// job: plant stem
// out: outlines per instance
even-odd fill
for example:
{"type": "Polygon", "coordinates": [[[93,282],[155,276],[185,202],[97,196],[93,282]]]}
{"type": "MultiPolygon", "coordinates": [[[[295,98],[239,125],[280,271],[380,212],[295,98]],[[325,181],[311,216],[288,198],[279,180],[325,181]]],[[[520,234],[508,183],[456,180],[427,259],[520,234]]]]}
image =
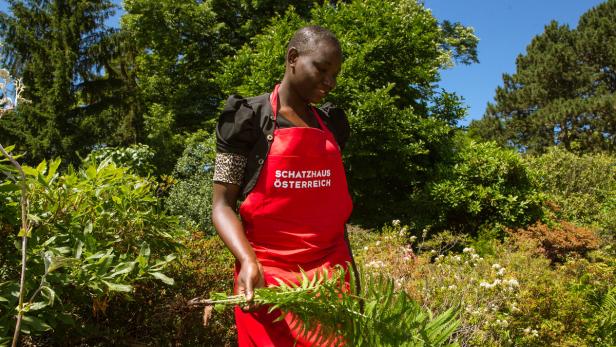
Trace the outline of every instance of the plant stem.
{"type": "Polygon", "coordinates": [[[0,151],[16,168],[20,174],[21,180],[21,211],[22,229],[23,233],[22,238],[22,263],[20,281],[18,312],[15,330],[12,342],[12,347],[16,347],[19,336],[20,328],[23,315],[23,300],[24,294],[27,253],[28,229],[29,229],[27,217],[27,207],[28,207],[26,179],[25,174],[21,166],[4,148],[0,143],[0,151]]]}

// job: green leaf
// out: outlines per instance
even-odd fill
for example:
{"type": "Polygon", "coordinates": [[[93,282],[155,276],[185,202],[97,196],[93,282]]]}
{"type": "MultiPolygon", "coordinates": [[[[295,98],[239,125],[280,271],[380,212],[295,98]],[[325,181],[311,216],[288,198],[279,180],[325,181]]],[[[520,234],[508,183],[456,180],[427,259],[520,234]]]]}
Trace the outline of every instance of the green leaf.
{"type": "Polygon", "coordinates": [[[21,331],[25,333],[30,333],[30,329],[28,329],[28,327],[32,328],[33,331],[39,331],[39,332],[52,330],[52,327],[39,318],[37,317],[24,315],[22,319],[23,323],[24,323],[24,327],[22,327],[21,331]]]}
{"type": "Polygon", "coordinates": [[[167,276],[159,272],[151,272],[150,275],[151,275],[157,279],[158,279],[165,283],[165,284],[172,285],[174,284],[174,279],[167,276]]]}
{"type": "MultiPolygon", "coordinates": [[[[41,173],[41,174],[45,172],[47,168],[47,163],[45,159],[43,159],[43,160],[36,168],[37,173],[41,173]]],[[[37,175],[38,177],[38,174],[37,175]]]]}
{"type": "Polygon", "coordinates": [[[18,191],[20,190],[20,186],[16,184],[8,183],[2,183],[4,184],[0,184],[0,193],[12,192],[13,191],[18,191]]]}
{"type": "Polygon", "coordinates": [[[26,165],[25,164],[22,168],[26,176],[38,177],[38,172],[36,169],[26,165]]]}
{"type": "Polygon", "coordinates": [[[134,268],[136,263],[134,262],[124,262],[117,265],[111,270],[111,274],[105,277],[106,278],[113,278],[120,275],[127,274],[133,271],[134,268]]]}
{"type": "Polygon", "coordinates": [[[85,225],[84,232],[83,230],[84,235],[91,234],[93,229],[93,226],[91,221],[90,220],[86,226],[85,225]]]}
{"type": "Polygon", "coordinates": [[[41,288],[41,292],[44,298],[45,297],[47,299],[47,303],[49,306],[53,306],[54,302],[55,302],[56,294],[54,290],[47,286],[42,286],[41,288]]]}
{"type": "Polygon", "coordinates": [[[18,234],[18,237],[24,237],[24,236],[29,238],[30,236],[31,238],[31,228],[28,229],[28,232],[27,232],[22,228],[20,228],[20,230],[18,234]]]}
{"type": "Polygon", "coordinates": [[[82,254],[83,250],[84,243],[80,240],[78,240],[75,248],[75,252],[74,256],[76,259],[80,259],[82,254]]]}
{"type": "Polygon", "coordinates": [[[64,267],[72,266],[80,262],[78,260],[74,258],[61,256],[54,256],[51,258],[51,262],[47,271],[49,273],[61,268],[64,267]]]}
{"type": "Polygon", "coordinates": [[[61,159],[55,159],[50,163],[48,172],[46,177],[47,181],[51,181],[51,180],[56,173],[58,168],[61,163],[61,159]]]}
{"type": "Polygon", "coordinates": [[[137,261],[142,269],[146,268],[149,260],[150,254],[150,248],[147,242],[143,242],[138,256],[137,261]]]}
{"type": "Polygon", "coordinates": [[[109,282],[104,280],[101,281],[107,286],[110,291],[127,292],[127,293],[132,292],[133,288],[131,285],[127,285],[109,282]]]}
{"type": "Polygon", "coordinates": [[[27,305],[27,307],[26,311],[34,311],[42,309],[48,306],[48,303],[46,302],[37,302],[27,305]]]}
{"type": "Polygon", "coordinates": [[[57,236],[52,236],[41,245],[42,247],[46,247],[53,243],[56,240],[57,236]]]}

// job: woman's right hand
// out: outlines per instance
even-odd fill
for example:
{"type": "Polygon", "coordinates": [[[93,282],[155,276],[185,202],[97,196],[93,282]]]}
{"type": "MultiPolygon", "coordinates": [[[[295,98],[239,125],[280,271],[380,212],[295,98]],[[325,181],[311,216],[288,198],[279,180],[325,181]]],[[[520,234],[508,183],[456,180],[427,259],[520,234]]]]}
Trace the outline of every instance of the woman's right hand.
{"type": "Polygon", "coordinates": [[[265,286],[262,266],[258,260],[248,260],[240,263],[240,270],[237,277],[237,284],[238,294],[244,294],[249,304],[241,309],[245,311],[255,309],[254,305],[250,304],[254,297],[254,290],[265,286]]]}

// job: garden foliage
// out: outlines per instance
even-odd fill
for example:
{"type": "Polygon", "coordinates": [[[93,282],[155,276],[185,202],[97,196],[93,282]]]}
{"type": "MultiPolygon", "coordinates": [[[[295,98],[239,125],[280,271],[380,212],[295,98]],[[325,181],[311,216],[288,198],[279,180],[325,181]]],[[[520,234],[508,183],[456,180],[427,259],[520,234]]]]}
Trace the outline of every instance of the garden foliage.
{"type": "Polygon", "coordinates": [[[155,154],[150,148],[149,146],[142,144],[136,144],[126,147],[104,147],[93,150],[84,160],[86,162],[100,163],[109,160],[119,167],[124,167],[129,169],[131,173],[144,177],[151,175],[155,169],[152,163],[155,154]]]}
{"type": "Polygon", "coordinates": [[[578,155],[555,146],[540,156],[529,156],[525,158],[531,169],[535,171],[540,189],[545,192],[553,205],[552,209],[556,218],[600,228],[604,235],[614,237],[616,233],[616,157],[608,154],[590,154],[578,155]]]}
{"type": "Polygon", "coordinates": [[[476,235],[478,231],[508,226],[526,226],[542,216],[542,196],[537,188],[537,178],[516,151],[501,148],[494,142],[478,143],[460,135],[456,141],[455,151],[450,160],[439,164],[439,169],[435,179],[430,182],[423,198],[416,199],[423,204],[414,209],[426,220],[424,226],[438,230],[444,229],[476,235]]]}
{"type": "Polygon", "coordinates": [[[215,158],[215,136],[202,131],[196,133],[187,140],[187,146],[182,155],[177,162],[173,174],[177,181],[170,190],[169,196],[165,200],[165,206],[171,214],[179,216],[184,223],[191,223],[194,227],[212,236],[215,232],[211,219],[212,181],[215,158]]]}
{"type": "MultiPolygon", "coordinates": [[[[124,168],[117,167],[108,160],[97,165],[93,163],[78,169],[69,168],[63,173],[57,171],[61,160],[55,160],[48,163],[44,161],[36,167],[23,167],[26,173],[29,199],[28,216],[33,224],[29,234],[26,292],[27,302],[22,331],[31,335],[53,330],[59,340],[84,333],[90,328],[82,324],[82,318],[105,313],[108,300],[117,295],[130,295],[135,289],[134,284],[147,279],[157,279],[171,286],[174,280],[163,273],[164,269],[174,258],[173,254],[179,246],[175,239],[183,233],[176,220],[159,212],[151,181],[131,174],[124,168]]],[[[13,330],[16,301],[18,270],[20,263],[17,220],[20,191],[16,182],[10,177],[0,183],[0,198],[2,202],[0,221],[3,239],[0,266],[0,335],[4,338],[13,330]]]]}
{"type": "Polygon", "coordinates": [[[613,289],[615,285],[613,252],[608,245],[602,245],[601,249],[589,252],[586,258],[570,256],[562,263],[550,265],[550,260],[537,253],[536,243],[529,240],[511,239],[504,241],[492,240],[491,252],[478,252],[470,240],[457,251],[445,250],[427,250],[422,239],[405,237],[405,226],[384,226],[381,236],[354,228],[350,230],[350,237],[358,264],[375,276],[386,273],[392,276],[396,287],[407,292],[412,298],[437,314],[455,305],[460,305],[460,324],[451,339],[457,341],[463,346],[612,346],[615,342],[612,327],[616,326],[616,312],[613,305],[613,289]]]}

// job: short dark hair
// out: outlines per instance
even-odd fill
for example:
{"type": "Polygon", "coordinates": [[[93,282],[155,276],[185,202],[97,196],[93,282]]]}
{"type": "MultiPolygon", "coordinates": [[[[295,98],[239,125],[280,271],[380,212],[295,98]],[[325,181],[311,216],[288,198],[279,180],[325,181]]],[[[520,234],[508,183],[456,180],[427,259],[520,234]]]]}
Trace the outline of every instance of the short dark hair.
{"type": "Polygon", "coordinates": [[[316,43],[324,41],[327,41],[332,44],[341,52],[342,52],[340,43],[334,34],[329,30],[319,26],[313,25],[315,26],[308,26],[301,28],[295,32],[287,47],[287,52],[293,47],[297,49],[300,55],[305,53],[310,52],[316,48],[316,43]]]}

